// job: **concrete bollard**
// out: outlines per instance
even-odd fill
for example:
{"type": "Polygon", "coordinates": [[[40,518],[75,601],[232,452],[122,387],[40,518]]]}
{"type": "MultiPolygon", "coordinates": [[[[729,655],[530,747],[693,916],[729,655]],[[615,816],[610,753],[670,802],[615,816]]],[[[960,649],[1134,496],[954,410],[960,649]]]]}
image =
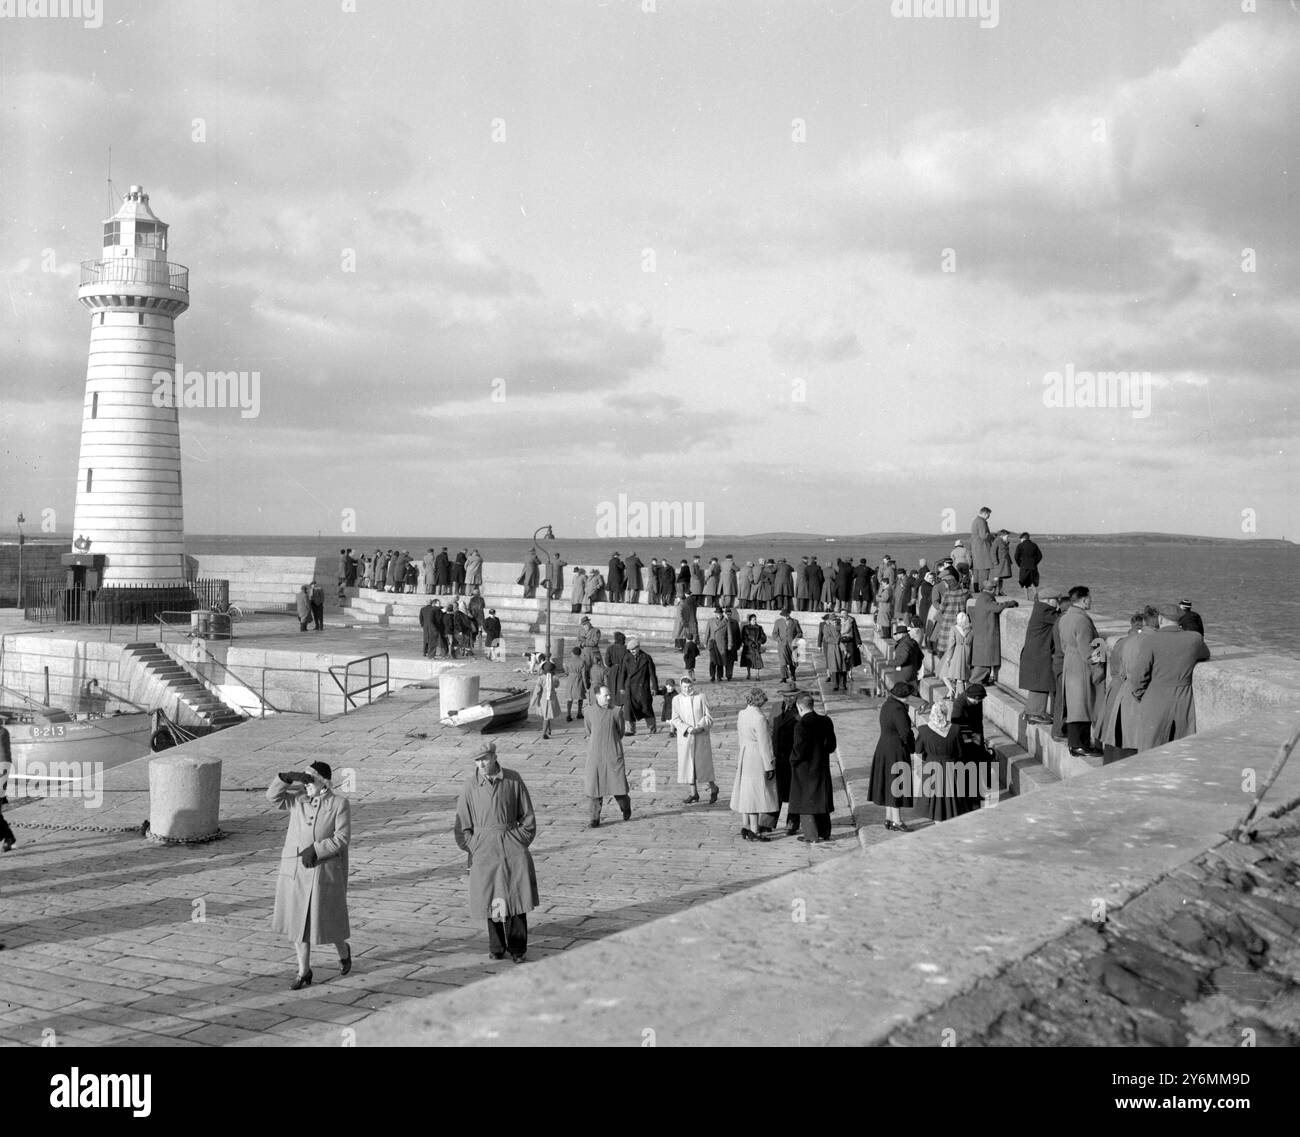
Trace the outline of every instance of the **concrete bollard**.
{"type": "Polygon", "coordinates": [[[444,715],[477,704],[480,700],[479,692],[480,676],[450,673],[439,676],[439,712],[444,715]]]}
{"type": "Polygon", "coordinates": [[[150,834],[154,840],[185,842],[195,842],[210,839],[218,835],[222,761],[217,758],[177,754],[162,756],[149,761],[150,834]]]}

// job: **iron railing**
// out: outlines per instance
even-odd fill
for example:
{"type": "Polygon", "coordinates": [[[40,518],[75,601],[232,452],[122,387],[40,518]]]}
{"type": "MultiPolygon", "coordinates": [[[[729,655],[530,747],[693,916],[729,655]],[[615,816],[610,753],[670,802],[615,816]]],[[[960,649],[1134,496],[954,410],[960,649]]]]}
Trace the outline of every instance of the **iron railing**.
{"type": "Polygon", "coordinates": [[[81,286],[96,285],[135,285],[146,284],[166,286],[182,292],[188,292],[188,267],[174,263],[143,258],[123,257],[81,262],[81,286]]]}
{"type": "Polygon", "coordinates": [[[381,652],[349,661],[342,666],[334,665],[329,668],[329,673],[342,693],[344,700],[343,714],[358,707],[353,696],[365,694],[367,704],[371,704],[372,698],[371,692],[380,687],[384,688],[383,696],[389,694],[389,653],[381,652]],[[359,668],[362,663],[366,665],[366,685],[354,689],[351,684],[353,669],[359,668]],[[375,674],[375,662],[383,659],[383,677],[376,679],[375,674]]]}
{"type": "Polygon", "coordinates": [[[197,609],[207,609],[220,598],[228,594],[228,581],[215,579],[142,583],[114,583],[92,591],[80,586],[69,586],[64,578],[24,579],[22,604],[25,619],[29,622],[75,624],[97,626],[136,625],[152,623],[167,613],[183,616],[188,623],[189,613],[197,609]]]}

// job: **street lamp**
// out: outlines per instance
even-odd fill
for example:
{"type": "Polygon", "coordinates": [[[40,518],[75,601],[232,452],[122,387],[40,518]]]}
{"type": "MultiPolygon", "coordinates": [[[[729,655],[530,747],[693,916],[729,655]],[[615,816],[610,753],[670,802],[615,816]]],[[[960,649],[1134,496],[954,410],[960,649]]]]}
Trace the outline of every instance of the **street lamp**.
{"type": "Polygon", "coordinates": [[[17,605],[20,609],[25,608],[23,596],[23,583],[22,556],[25,539],[21,529],[26,520],[21,510],[16,519],[18,527],[18,554],[17,577],[17,590],[18,596],[17,605]]]}
{"type": "MultiPolygon", "coordinates": [[[[544,585],[546,592],[546,655],[549,661],[551,654],[551,612],[553,587],[549,578],[552,564],[551,552],[542,544],[542,551],[546,553],[547,563],[547,571],[544,585]]],[[[544,535],[547,540],[555,540],[551,525],[547,525],[538,528],[533,535],[533,547],[540,545],[539,536],[544,535]]]]}

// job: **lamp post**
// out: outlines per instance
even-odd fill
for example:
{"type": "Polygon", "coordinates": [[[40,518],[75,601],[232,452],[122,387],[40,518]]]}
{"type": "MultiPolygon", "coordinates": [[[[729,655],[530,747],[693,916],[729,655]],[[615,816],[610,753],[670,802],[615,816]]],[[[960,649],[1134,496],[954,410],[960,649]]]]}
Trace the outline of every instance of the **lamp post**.
{"type": "Polygon", "coordinates": [[[22,558],[25,539],[21,529],[26,519],[20,510],[16,518],[18,529],[17,594],[17,606],[21,609],[25,608],[23,596],[23,573],[22,558]]]}
{"type": "MultiPolygon", "coordinates": [[[[542,551],[546,553],[547,561],[547,571],[545,575],[544,584],[546,592],[546,645],[545,650],[547,658],[550,659],[551,651],[551,628],[552,584],[549,578],[552,562],[551,554],[545,545],[541,545],[542,551]]],[[[538,536],[544,535],[547,540],[554,540],[554,534],[551,526],[547,525],[538,528],[533,535],[533,544],[535,548],[540,544],[538,536]]]]}

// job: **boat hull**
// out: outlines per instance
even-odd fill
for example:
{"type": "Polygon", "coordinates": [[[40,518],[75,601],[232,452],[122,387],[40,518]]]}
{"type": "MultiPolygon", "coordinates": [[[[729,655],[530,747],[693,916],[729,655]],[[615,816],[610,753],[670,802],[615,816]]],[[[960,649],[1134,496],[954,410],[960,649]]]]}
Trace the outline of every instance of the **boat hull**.
{"type": "Polygon", "coordinates": [[[6,726],[10,739],[13,767],[10,777],[19,793],[29,786],[50,782],[76,782],[96,769],[102,771],[149,755],[153,720],[152,713],[142,712],[96,718],[44,723],[12,723],[6,726]]]}
{"type": "Polygon", "coordinates": [[[525,690],[500,693],[479,703],[441,717],[442,725],[458,729],[465,733],[478,733],[492,731],[510,723],[526,719],[530,700],[529,692],[525,690]]]}

